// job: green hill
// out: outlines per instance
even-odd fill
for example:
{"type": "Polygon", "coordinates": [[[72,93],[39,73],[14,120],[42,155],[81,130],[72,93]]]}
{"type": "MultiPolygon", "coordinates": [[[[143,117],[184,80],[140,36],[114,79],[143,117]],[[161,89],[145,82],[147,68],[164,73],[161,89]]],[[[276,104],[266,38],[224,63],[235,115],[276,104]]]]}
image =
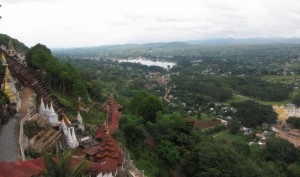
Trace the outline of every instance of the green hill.
{"type": "Polygon", "coordinates": [[[30,49],[23,43],[14,38],[11,37],[5,34],[0,34],[0,45],[4,45],[7,46],[11,38],[12,42],[12,43],[16,51],[17,50],[19,52],[25,53],[26,52],[30,49]]]}

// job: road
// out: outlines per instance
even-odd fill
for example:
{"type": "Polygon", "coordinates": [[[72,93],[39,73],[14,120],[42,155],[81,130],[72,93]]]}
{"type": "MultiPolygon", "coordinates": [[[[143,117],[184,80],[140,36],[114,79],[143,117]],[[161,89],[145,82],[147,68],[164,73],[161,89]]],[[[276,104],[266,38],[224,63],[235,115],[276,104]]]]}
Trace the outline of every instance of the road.
{"type": "Polygon", "coordinates": [[[171,101],[167,98],[169,93],[171,89],[171,87],[167,88],[167,91],[164,97],[164,100],[168,102],[169,102],[171,101]]]}
{"type": "Polygon", "coordinates": [[[19,135],[20,123],[20,117],[22,117],[26,115],[35,105],[35,98],[32,98],[32,96],[33,92],[31,88],[25,87],[22,92],[21,96],[22,102],[20,112],[13,118],[12,118],[5,124],[0,127],[0,161],[4,161],[11,162],[21,159],[20,158],[19,135]]]}
{"type": "Polygon", "coordinates": [[[275,134],[279,137],[285,139],[294,144],[295,147],[300,147],[300,137],[297,137],[289,135],[289,133],[292,133],[300,135],[298,131],[294,130],[290,130],[289,132],[283,131],[281,128],[281,126],[277,126],[279,125],[275,126],[275,128],[279,131],[275,134]]]}
{"type": "Polygon", "coordinates": [[[19,120],[16,118],[11,118],[7,123],[1,126],[0,131],[0,161],[12,162],[17,160],[18,158],[18,151],[19,146],[17,140],[17,133],[16,129],[18,129],[19,124],[19,120]]]}

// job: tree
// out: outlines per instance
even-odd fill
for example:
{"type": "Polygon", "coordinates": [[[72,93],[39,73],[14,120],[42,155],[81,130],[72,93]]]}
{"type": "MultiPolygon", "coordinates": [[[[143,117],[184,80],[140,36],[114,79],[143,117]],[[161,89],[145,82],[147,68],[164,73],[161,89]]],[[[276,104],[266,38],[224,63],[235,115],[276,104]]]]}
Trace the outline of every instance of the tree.
{"type": "Polygon", "coordinates": [[[49,87],[58,91],[63,94],[68,93],[69,95],[86,97],[88,96],[87,91],[85,79],[84,81],[81,76],[81,72],[69,64],[61,63],[59,59],[53,56],[52,55],[51,50],[46,47],[46,46],[41,44],[37,44],[28,51],[26,55],[26,61],[29,67],[34,69],[39,72],[46,73],[45,75],[42,75],[43,79],[47,83],[49,87]]]}
{"type": "Polygon", "coordinates": [[[294,99],[292,101],[295,105],[300,106],[300,94],[299,94],[297,95],[296,95],[294,99]]]}
{"type": "Polygon", "coordinates": [[[271,106],[261,104],[251,100],[241,102],[237,103],[233,103],[232,106],[236,108],[237,110],[236,116],[243,126],[250,127],[255,127],[259,126],[263,123],[267,123],[271,124],[276,122],[277,116],[275,112],[273,110],[271,106]]]}
{"type": "Polygon", "coordinates": [[[146,92],[139,92],[135,93],[134,97],[131,101],[129,106],[131,111],[137,115],[143,117],[145,123],[149,121],[154,122],[155,122],[157,112],[163,110],[163,106],[162,103],[157,97],[146,92]]]}
{"type": "Polygon", "coordinates": [[[83,161],[78,164],[74,167],[70,167],[71,156],[71,152],[69,151],[64,151],[63,154],[56,153],[55,158],[52,157],[48,154],[44,155],[45,163],[46,163],[46,167],[43,173],[43,176],[46,177],[85,177],[89,176],[87,172],[88,166],[91,164],[87,161],[83,161]]]}
{"type": "Polygon", "coordinates": [[[227,126],[229,130],[229,132],[233,134],[237,134],[240,130],[241,125],[239,121],[236,119],[232,119],[228,121],[228,125],[227,126]]]}
{"type": "Polygon", "coordinates": [[[297,160],[297,150],[294,146],[293,144],[286,140],[274,137],[267,140],[266,145],[266,150],[265,148],[266,153],[265,153],[267,161],[268,160],[274,161],[277,160],[283,161],[287,163],[291,163],[297,160]]]}
{"type": "Polygon", "coordinates": [[[294,117],[289,117],[286,122],[291,125],[295,127],[293,128],[299,129],[300,127],[300,118],[294,117]]]}
{"type": "Polygon", "coordinates": [[[251,177],[260,176],[260,168],[255,164],[251,161],[235,151],[234,149],[227,145],[219,143],[213,142],[205,142],[197,145],[192,151],[185,155],[185,158],[183,164],[183,170],[186,176],[201,177],[212,177],[210,176],[219,177],[251,177]]]}
{"type": "Polygon", "coordinates": [[[147,133],[142,119],[134,116],[125,115],[122,115],[121,119],[120,117],[120,130],[121,130],[123,135],[124,135],[125,140],[128,147],[133,148],[137,147],[142,144],[145,138],[147,133]]]}
{"type": "Polygon", "coordinates": [[[294,163],[287,166],[288,171],[287,173],[289,177],[299,177],[300,175],[300,165],[296,163],[294,163]]]}
{"type": "Polygon", "coordinates": [[[163,140],[159,143],[158,148],[158,153],[161,159],[171,168],[175,168],[176,164],[178,164],[180,159],[179,152],[175,145],[171,142],[167,140],[163,140]]]}

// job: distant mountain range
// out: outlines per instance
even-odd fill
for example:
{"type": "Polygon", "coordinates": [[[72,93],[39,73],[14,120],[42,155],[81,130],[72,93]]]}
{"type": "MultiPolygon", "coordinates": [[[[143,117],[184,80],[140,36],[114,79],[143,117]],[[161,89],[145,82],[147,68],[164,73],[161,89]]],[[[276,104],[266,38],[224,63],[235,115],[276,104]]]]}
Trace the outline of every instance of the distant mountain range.
{"type": "Polygon", "coordinates": [[[148,48],[170,48],[187,47],[195,45],[252,45],[273,44],[300,44],[300,38],[264,38],[258,37],[260,38],[239,38],[241,39],[233,38],[221,38],[207,39],[190,41],[186,41],[166,42],[151,43],[139,44],[131,44],[111,45],[107,45],[91,47],[87,47],[67,48],[57,48],[51,49],[55,51],[68,50],[78,49],[91,50],[96,50],[103,51],[110,50],[127,49],[148,48]]]}
{"type": "Polygon", "coordinates": [[[233,38],[222,38],[208,39],[191,41],[187,41],[187,43],[192,44],[214,45],[229,45],[248,44],[290,44],[300,44],[300,38],[265,38],[259,37],[257,38],[239,38],[241,39],[233,38]]]}

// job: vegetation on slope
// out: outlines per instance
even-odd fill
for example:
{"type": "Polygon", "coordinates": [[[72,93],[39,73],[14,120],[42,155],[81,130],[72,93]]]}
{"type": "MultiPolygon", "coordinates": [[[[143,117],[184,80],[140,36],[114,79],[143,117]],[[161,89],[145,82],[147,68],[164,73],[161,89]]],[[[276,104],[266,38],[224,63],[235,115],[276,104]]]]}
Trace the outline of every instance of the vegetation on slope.
{"type": "Polygon", "coordinates": [[[31,68],[37,70],[41,74],[42,78],[49,87],[53,89],[58,91],[59,93],[68,95],[73,96],[81,96],[85,98],[88,96],[86,85],[86,81],[82,77],[80,71],[69,64],[65,64],[60,62],[58,58],[54,57],[49,49],[45,46],[41,44],[37,44],[30,49],[27,53],[26,58],[27,65],[31,68]]]}
{"type": "Polygon", "coordinates": [[[9,43],[10,39],[12,43],[12,44],[16,51],[24,53],[30,49],[26,46],[26,45],[14,38],[12,38],[9,36],[5,34],[0,34],[0,45],[3,45],[7,47],[9,43]]]}

